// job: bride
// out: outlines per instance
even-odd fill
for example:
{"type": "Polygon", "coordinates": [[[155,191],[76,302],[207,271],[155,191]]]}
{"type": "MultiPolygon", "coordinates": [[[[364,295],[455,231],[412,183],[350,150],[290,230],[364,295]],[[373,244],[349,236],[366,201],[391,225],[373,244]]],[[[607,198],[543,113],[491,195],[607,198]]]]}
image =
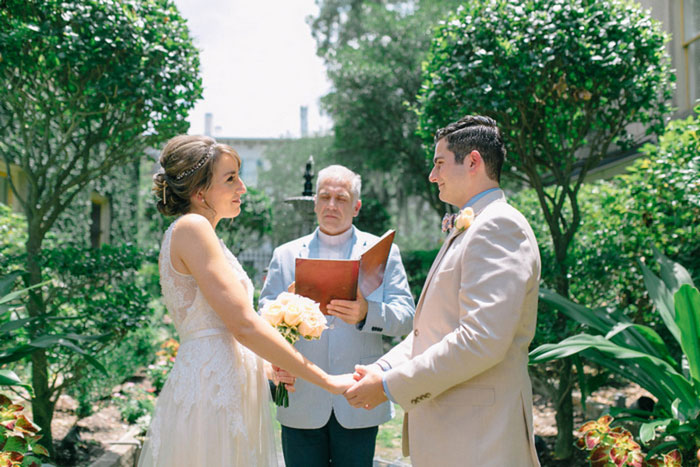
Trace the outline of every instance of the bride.
{"type": "Polygon", "coordinates": [[[176,362],[158,400],[148,435],[139,460],[138,466],[277,466],[269,405],[270,397],[266,374],[271,375],[269,362],[335,394],[343,393],[353,382],[350,375],[330,376],[302,356],[273,328],[256,314],[253,308],[253,285],[235,257],[215,234],[215,228],[220,219],[237,217],[241,211],[241,197],[247,190],[239,176],[241,160],[235,150],[208,137],[183,135],[170,139],[159,158],[162,170],[154,176],[153,190],[158,200],[157,209],[165,215],[179,216],[166,231],[162,243],[159,261],[160,279],[164,302],[173,319],[181,341],[176,362]]]}

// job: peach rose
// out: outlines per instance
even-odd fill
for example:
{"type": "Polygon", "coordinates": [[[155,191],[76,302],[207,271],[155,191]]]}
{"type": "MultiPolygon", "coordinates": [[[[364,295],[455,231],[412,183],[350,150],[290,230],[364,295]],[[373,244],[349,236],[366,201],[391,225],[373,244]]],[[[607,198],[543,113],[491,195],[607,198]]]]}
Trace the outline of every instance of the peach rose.
{"type": "Polygon", "coordinates": [[[285,309],[277,302],[272,302],[265,306],[261,312],[261,317],[267,321],[270,324],[275,327],[282,323],[284,317],[284,313],[285,309]]]}
{"type": "Polygon", "coordinates": [[[297,326],[301,322],[302,318],[302,310],[297,303],[289,301],[286,305],[282,305],[284,308],[284,323],[291,327],[297,326]]]}
{"type": "Polygon", "coordinates": [[[299,333],[307,339],[320,338],[322,333],[326,328],[326,320],[324,315],[319,311],[318,313],[312,312],[305,314],[303,319],[299,325],[298,328],[299,333]]]}
{"type": "Polygon", "coordinates": [[[455,227],[460,230],[464,230],[469,227],[472,223],[474,219],[475,215],[473,210],[470,206],[461,211],[455,219],[455,227]]]}

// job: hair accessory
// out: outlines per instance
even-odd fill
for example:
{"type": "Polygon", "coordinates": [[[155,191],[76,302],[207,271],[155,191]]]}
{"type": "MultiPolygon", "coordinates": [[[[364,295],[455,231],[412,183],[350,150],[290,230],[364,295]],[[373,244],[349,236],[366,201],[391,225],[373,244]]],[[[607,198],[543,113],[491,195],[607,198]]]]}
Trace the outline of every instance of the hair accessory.
{"type": "Polygon", "coordinates": [[[167,182],[164,182],[162,186],[162,194],[163,204],[166,205],[167,203],[166,192],[166,188],[167,182]]]}
{"type": "Polygon", "coordinates": [[[192,167],[182,172],[174,178],[178,181],[192,174],[201,168],[208,160],[208,159],[212,157],[214,153],[214,145],[211,145],[208,150],[206,154],[192,167]]]}

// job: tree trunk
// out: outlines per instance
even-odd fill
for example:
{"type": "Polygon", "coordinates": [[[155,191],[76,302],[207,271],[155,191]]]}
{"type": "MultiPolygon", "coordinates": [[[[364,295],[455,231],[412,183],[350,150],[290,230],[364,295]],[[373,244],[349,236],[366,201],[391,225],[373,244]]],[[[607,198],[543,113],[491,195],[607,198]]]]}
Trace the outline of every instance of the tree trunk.
{"type": "MultiPolygon", "coordinates": [[[[49,452],[52,458],[54,456],[53,441],[51,430],[51,422],[53,417],[54,403],[52,399],[53,392],[49,384],[49,370],[48,361],[45,349],[38,349],[31,354],[32,370],[32,385],[34,394],[32,398],[32,410],[34,422],[41,427],[42,438],[40,442],[49,452]]],[[[39,255],[43,238],[37,234],[37,227],[28,222],[28,237],[26,245],[27,257],[27,286],[32,286],[42,282],[42,275],[39,255]]],[[[44,317],[46,312],[44,299],[41,289],[34,289],[29,292],[29,299],[27,305],[28,314],[32,317],[44,317]]],[[[31,339],[45,333],[45,323],[40,319],[31,329],[31,339]]]]}
{"type": "Polygon", "coordinates": [[[33,353],[31,358],[32,364],[32,384],[34,395],[31,399],[33,419],[35,423],[41,427],[41,432],[42,438],[40,442],[49,452],[51,458],[54,458],[53,440],[51,430],[51,424],[53,416],[54,406],[52,399],[52,392],[49,386],[48,373],[48,364],[45,349],[39,349],[33,353]]]}
{"type": "Polygon", "coordinates": [[[554,458],[559,459],[568,459],[572,457],[573,453],[573,413],[572,390],[571,377],[572,379],[572,366],[571,361],[569,358],[560,360],[561,366],[559,373],[559,383],[556,389],[555,409],[556,413],[557,436],[554,451],[554,458]]]}
{"type": "MultiPolygon", "coordinates": [[[[573,436],[572,363],[570,358],[560,360],[561,366],[559,372],[559,383],[556,388],[555,411],[556,409],[557,438],[555,443],[554,458],[563,460],[570,459],[573,455],[573,436]]],[[[569,291],[568,267],[566,263],[566,252],[569,245],[562,245],[564,238],[554,239],[555,256],[557,260],[558,274],[555,280],[555,287],[558,294],[568,299],[569,291]]],[[[555,323],[557,335],[563,335],[566,328],[567,318],[560,312],[555,323]]]]}

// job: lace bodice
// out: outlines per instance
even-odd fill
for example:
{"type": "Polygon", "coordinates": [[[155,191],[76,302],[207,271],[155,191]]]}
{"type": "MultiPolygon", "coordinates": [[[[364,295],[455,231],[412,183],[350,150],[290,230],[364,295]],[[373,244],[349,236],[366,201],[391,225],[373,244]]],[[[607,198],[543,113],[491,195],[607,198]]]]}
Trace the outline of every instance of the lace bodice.
{"type": "MultiPolygon", "coordinates": [[[[225,325],[220,318],[207,302],[192,276],[178,272],[173,267],[170,254],[170,247],[173,228],[177,223],[177,219],[167,230],[164,236],[161,248],[159,260],[160,281],[164,303],[173,319],[175,327],[181,339],[200,331],[207,329],[224,329],[225,325]]],[[[221,247],[234,272],[247,291],[250,303],[253,304],[254,286],[237,259],[220,239],[221,247]]]]}

